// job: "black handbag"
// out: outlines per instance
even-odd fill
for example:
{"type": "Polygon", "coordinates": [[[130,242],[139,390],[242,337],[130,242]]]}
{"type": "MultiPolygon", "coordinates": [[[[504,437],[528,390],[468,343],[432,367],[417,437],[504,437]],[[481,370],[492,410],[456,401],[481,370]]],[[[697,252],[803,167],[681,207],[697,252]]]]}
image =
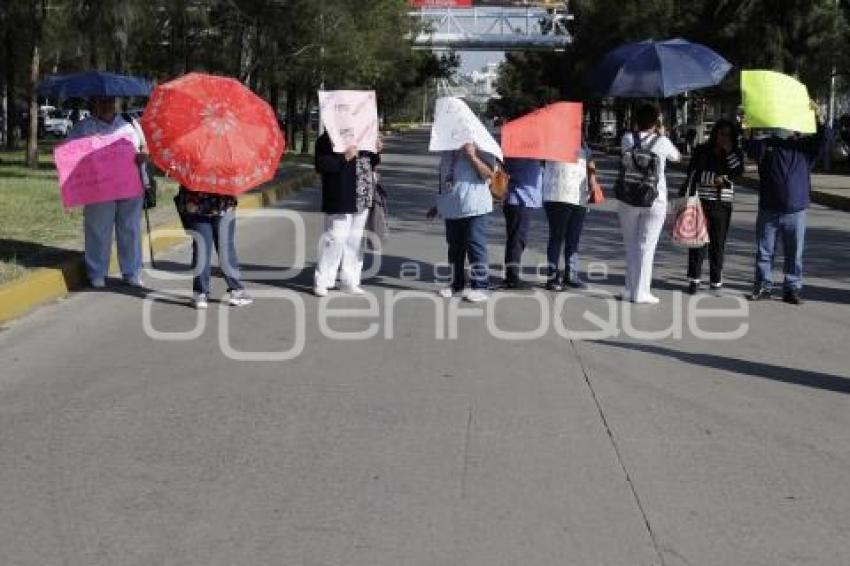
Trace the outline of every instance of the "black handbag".
{"type": "Polygon", "coordinates": [[[157,206],[157,182],[154,175],[153,167],[149,163],[145,163],[140,166],[144,188],[143,209],[147,210],[157,206]]]}

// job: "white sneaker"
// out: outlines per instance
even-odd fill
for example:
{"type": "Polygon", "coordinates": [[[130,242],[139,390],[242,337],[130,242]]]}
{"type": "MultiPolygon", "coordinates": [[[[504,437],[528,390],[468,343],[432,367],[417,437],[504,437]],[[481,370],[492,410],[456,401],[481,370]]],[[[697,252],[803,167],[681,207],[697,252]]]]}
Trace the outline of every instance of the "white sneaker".
{"type": "Polygon", "coordinates": [[[486,301],[489,297],[489,293],[486,291],[476,289],[472,290],[463,297],[468,302],[473,303],[477,303],[486,301]]]}
{"type": "Polygon", "coordinates": [[[660,303],[660,299],[653,295],[648,295],[645,297],[640,298],[642,299],[632,301],[637,304],[642,304],[655,305],[660,303]]]}
{"type": "Polygon", "coordinates": [[[227,301],[232,306],[246,306],[252,304],[255,300],[244,290],[234,290],[229,293],[227,301]]]}
{"type": "Polygon", "coordinates": [[[195,309],[200,310],[206,310],[208,307],[208,299],[206,294],[197,294],[194,299],[193,302],[195,309]]]}
{"type": "Polygon", "coordinates": [[[354,285],[352,286],[346,286],[342,287],[342,291],[348,294],[353,295],[364,295],[365,291],[358,285],[354,285]]]}
{"type": "Polygon", "coordinates": [[[327,288],[321,287],[314,287],[313,290],[313,294],[317,297],[327,297],[329,293],[327,288]]]}
{"type": "Polygon", "coordinates": [[[453,297],[455,293],[453,289],[451,287],[447,287],[439,290],[437,292],[438,295],[443,298],[449,298],[453,297]]]}

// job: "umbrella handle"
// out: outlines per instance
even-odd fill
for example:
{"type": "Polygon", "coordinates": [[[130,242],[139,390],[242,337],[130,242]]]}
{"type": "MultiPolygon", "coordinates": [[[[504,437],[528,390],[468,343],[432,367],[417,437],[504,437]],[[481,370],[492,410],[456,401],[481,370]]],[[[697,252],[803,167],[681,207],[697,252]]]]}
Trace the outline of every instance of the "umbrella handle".
{"type": "Polygon", "coordinates": [[[145,217],[148,236],[148,240],[150,257],[151,267],[156,269],[155,261],[154,257],[154,253],[151,236],[151,229],[148,209],[145,209],[144,212],[145,217]]]}

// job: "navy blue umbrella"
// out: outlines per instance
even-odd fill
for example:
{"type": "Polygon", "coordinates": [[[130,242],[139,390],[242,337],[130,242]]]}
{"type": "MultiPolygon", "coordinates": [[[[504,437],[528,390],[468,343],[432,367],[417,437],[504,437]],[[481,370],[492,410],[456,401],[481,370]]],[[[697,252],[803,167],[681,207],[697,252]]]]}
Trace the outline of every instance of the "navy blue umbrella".
{"type": "Polygon", "coordinates": [[[67,75],[56,75],[45,78],[38,86],[38,95],[62,98],[76,98],[101,96],[108,97],[121,97],[148,96],[152,89],[151,83],[141,78],[98,71],[89,71],[67,75]]]}
{"type": "Polygon", "coordinates": [[[717,53],[705,46],[678,38],[659,42],[650,40],[624,45],[608,53],[591,73],[590,84],[597,93],[606,96],[630,98],[667,98],[685,92],[718,85],[733,66],[717,53]]]}

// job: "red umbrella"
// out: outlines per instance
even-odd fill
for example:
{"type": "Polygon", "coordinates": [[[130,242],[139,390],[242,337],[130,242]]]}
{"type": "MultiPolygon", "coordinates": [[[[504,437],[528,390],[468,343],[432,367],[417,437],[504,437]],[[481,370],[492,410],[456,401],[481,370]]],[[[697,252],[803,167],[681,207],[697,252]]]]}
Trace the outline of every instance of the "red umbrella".
{"type": "Polygon", "coordinates": [[[161,169],[189,189],[220,194],[237,195],[270,180],[275,176],[285,144],[274,112],[268,104],[235,79],[191,73],[172,81],[158,86],[152,94],[141,121],[152,160],[161,169]]]}

